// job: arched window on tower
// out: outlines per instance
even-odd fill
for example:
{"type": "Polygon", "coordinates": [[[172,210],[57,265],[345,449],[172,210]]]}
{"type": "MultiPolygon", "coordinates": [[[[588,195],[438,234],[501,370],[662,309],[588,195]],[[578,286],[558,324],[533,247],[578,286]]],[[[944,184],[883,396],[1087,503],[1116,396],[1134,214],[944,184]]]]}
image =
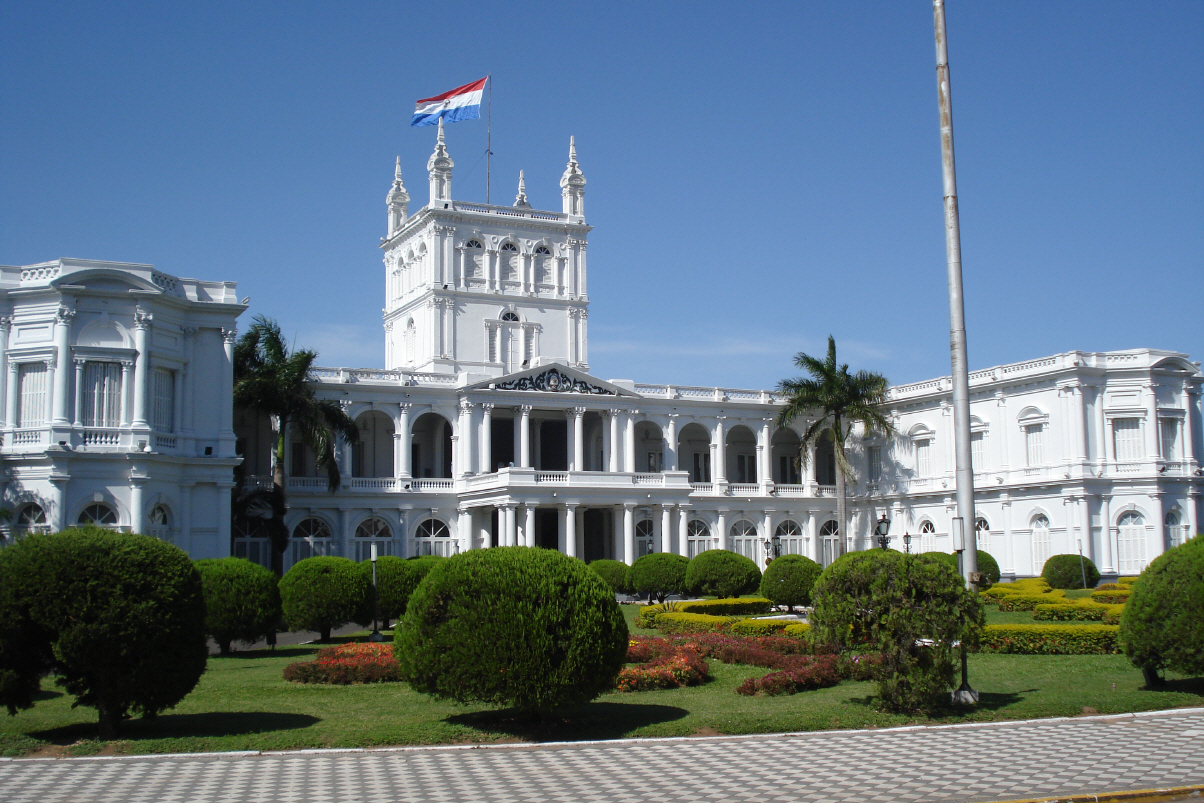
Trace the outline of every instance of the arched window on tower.
{"type": "Polygon", "coordinates": [[[411,317],[407,322],[405,330],[403,335],[404,339],[404,352],[406,364],[412,366],[415,364],[415,356],[416,348],[415,344],[416,338],[416,328],[414,320],[411,317]]]}
{"type": "Polygon", "coordinates": [[[505,242],[500,249],[500,276],[503,282],[512,282],[515,287],[520,280],[521,266],[521,259],[517,246],[511,242],[505,242]]]}
{"type": "Polygon", "coordinates": [[[484,279],[484,250],[483,245],[478,239],[470,239],[465,244],[465,264],[464,268],[467,279],[484,279]]]}
{"type": "Polygon", "coordinates": [[[554,265],[551,251],[546,245],[541,245],[535,248],[535,281],[537,285],[549,286],[554,284],[554,265]]]}
{"type": "Polygon", "coordinates": [[[1051,550],[1050,523],[1048,518],[1042,514],[1038,514],[1031,520],[1033,571],[1033,576],[1040,576],[1046,561],[1050,558],[1051,550]]]}

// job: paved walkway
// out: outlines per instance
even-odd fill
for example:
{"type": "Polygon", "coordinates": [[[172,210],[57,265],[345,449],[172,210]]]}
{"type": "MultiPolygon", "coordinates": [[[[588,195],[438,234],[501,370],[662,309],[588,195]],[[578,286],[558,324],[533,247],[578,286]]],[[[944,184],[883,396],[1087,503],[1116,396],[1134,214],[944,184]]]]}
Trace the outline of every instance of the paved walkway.
{"type": "Polygon", "coordinates": [[[244,803],[350,803],[386,801],[500,803],[648,803],[691,803],[801,801],[977,801],[1204,784],[1204,708],[1173,712],[973,725],[760,736],[464,747],[75,759],[17,759],[0,761],[0,795],[6,803],[244,803]]]}

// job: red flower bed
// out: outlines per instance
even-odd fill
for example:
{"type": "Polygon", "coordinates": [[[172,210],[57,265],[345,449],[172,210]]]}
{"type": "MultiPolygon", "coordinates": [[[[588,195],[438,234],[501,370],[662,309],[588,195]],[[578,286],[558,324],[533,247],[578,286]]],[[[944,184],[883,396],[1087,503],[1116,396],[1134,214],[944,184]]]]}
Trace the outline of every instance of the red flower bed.
{"type": "Polygon", "coordinates": [[[616,681],[616,688],[620,691],[642,691],[669,688],[700,684],[709,677],[709,666],[696,651],[685,647],[673,647],[663,651],[656,657],[641,665],[622,669],[616,681]]]}
{"type": "Polygon", "coordinates": [[[760,678],[748,678],[736,689],[737,693],[744,695],[767,695],[792,694],[797,692],[833,686],[839,684],[841,677],[837,657],[829,655],[818,656],[793,656],[788,659],[789,668],[769,673],[760,678]]]}
{"type": "Polygon", "coordinates": [[[284,669],[283,676],[285,680],[302,683],[349,684],[400,681],[400,668],[393,654],[391,645],[380,643],[349,643],[319,650],[314,661],[290,664],[284,669]]]}

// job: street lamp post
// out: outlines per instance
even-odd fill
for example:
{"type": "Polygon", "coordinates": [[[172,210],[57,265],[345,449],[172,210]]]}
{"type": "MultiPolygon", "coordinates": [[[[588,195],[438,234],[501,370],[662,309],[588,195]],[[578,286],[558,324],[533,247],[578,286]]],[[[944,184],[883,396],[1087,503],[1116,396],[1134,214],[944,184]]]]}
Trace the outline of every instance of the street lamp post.
{"type": "Polygon", "coordinates": [[[766,551],[765,565],[767,566],[776,558],[781,556],[781,539],[779,535],[775,533],[772,537],[764,540],[763,545],[766,551]]]}
{"type": "Polygon", "coordinates": [[[372,571],[373,615],[373,631],[369,637],[369,642],[379,642],[383,641],[383,636],[380,632],[378,627],[379,619],[379,614],[377,584],[377,568],[378,546],[375,541],[371,543],[370,552],[372,571]]]}
{"type": "Polygon", "coordinates": [[[910,545],[912,538],[908,532],[904,534],[903,539],[905,546],[905,554],[910,554],[910,545]]]}
{"type": "Polygon", "coordinates": [[[880,548],[885,551],[889,546],[890,539],[889,532],[891,522],[884,513],[875,525],[875,533],[877,537],[877,541],[880,548]]]}

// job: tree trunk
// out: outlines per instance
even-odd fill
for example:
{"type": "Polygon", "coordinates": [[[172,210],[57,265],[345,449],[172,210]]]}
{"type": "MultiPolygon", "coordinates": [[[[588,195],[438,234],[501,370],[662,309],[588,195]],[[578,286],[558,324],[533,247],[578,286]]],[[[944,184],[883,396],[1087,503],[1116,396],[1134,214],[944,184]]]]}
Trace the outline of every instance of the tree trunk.
{"type": "Polygon", "coordinates": [[[319,641],[324,643],[331,641],[331,629],[328,625],[320,630],[320,637],[319,641]]]}
{"type": "Polygon", "coordinates": [[[116,739],[118,735],[117,728],[118,717],[114,714],[108,706],[102,702],[97,705],[99,729],[99,738],[104,741],[108,741],[116,739]]]}
{"type": "Polygon", "coordinates": [[[838,451],[836,458],[836,469],[835,474],[839,546],[839,555],[846,555],[847,534],[847,512],[846,485],[842,466],[845,462],[844,445],[838,438],[834,438],[833,448],[838,451]]]}
{"type": "MultiPolygon", "coordinates": [[[[279,430],[272,470],[272,477],[274,489],[281,503],[280,508],[286,508],[286,488],[287,476],[284,469],[285,455],[285,441],[287,430],[287,419],[282,416],[278,418],[279,424],[279,430]]],[[[283,575],[284,552],[287,547],[288,538],[284,537],[280,539],[273,538],[271,543],[272,547],[271,569],[278,577],[283,575]]],[[[283,510],[277,511],[275,503],[273,509],[273,519],[271,531],[283,530],[283,510]]]]}

